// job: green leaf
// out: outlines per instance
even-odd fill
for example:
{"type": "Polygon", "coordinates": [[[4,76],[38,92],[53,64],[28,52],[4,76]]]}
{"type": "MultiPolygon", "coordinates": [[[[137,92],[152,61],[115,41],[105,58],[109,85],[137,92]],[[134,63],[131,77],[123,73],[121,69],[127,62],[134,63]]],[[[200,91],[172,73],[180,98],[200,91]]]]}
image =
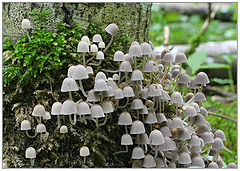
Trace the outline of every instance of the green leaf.
{"type": "Polygon", "coordinates": [[[200,66],[199,69],[217,69],[222,68],[229,69],[230,65],[226,64],[218,63],[212,63],[208,64],[205,64],[200,66]]]}
{"type": "Polygon", "coordinates": [[[231,82],[231,80],[229,79],[222,79],[218,78],[214,78],[210,80],[212,81],[210,82],[215,82],[215,83],[223,85],[226,84],[230,84],[231,82]]]}
{"type": "Polygon", "coordinates": [[[194,53],[188,57],[188,66],[191,68],[192,72],[193,73],[194,73],[198,70],[199,70],[201,65],[206,62],[207,56],[205,52],[206,51],[200,50],[202,51],[198,51],[194,53]]]}

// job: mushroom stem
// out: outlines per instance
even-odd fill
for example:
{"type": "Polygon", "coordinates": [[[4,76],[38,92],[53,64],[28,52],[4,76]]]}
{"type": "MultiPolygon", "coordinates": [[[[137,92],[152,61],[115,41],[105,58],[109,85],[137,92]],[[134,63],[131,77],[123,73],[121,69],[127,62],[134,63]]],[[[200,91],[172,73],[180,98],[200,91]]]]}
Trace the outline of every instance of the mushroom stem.
{"type": "Polygon", "coordinates": [[[136,111],[137,115],[137,119],[139,120],[139,111],[138,110],[136,111]]]}
{"type": "Polygon", "coordinates": [[[30,138],[35,138],[36,137],[38,133],[36,131],[35,134],[31,136],[28,131],[27,129],[26,131],[26,135],[30,138]]]}
{"type": "Polygon", "coordinates": [[[138,146],[140,145],[139,134],[137,134],[137,138],[138,146]]]}
{"type": "Polygon", "coordinates": [[[86,156],[84,156],[84,165],[86,162],[86,156]]]}
{"type": "Polygon", "coordinates": [[[102,102],[104,97],[103,92],[102,90],[100,93],[100,104],[102,102]]]}
{"type": "Polygon", "coordinates": [[[150,126],[150,130],[152,133],[153,128],[151,123],[150,126]]]}
{"type": "Polygon", "coordinates": [[[83,81],[79,80],[79,85],[80,87],[79,88],[85,97],[87,97],[87,93],[85,91],[83,87],[82,82],[83,81]]]}
{"type": "Polygon", "coordinates": [[[160,84],[162,84],[166,77],[170,69],[170,62],[166,62],[165,67],[163,68],[165,68],[163,76],[160,82],[160,84]],[[169,64],[169,65],[168,66],[168,64],[169,64]]]}
{"type": "Polygon", "coordinates": [[[83,115],[83,120],[85,125],[87,125],[87,121],[85,115],[83,115]]]}
{"type": "MultiPolygon", "coordinates": [[[[176,77],[170,82],[169,86],[170,88],[172,84],[175,80],[176,81],[180,74],[182,69],[182,63],[180,63],[180,68],[178,73],[176,77]]],[[[177,84],[177,83],[176,82],[176,84],[177,84]]]]}
{"type": "Polygon", "coordinates": [[[201,84],[201,87],[197,90],[200,92],[202,92],[203,88],[203,84],[201,84]]]}
{"type": "Polygon", "coordinates": [[[144,65],[146,61],[147,56],[146,58],[144,54],[142,57],[143,57],[142,69],[142,73],[144,69],[144,65]]]}
{"type": "Polygon", "coordinates": [[[157,158],[158,152],[158,147],[159,146],[155,145],[155,153],[154,158],[157,158]]]}
{"type": "Polygon", "coordinates": [[[161,104],[161,100],[159,100],[159,109],[161,114],[161,106],[162,108],[161,104]]]}
{"type": "Polygon", "coordinates": [[[136,58],[138,57],[134,56],[133,59],[134,57],[134,69],[138,68],[137,67],[137,62],[136,58]]]}
{"type": "Polygon", "coordinates": [[[102,62],[101,58],[98,62],[99,63],[90,63],[87,65],[92,66],[100,66],[102,62]]]}
{"type": "Polygon", "coordinates": [[[27,28],[26,33],[30,43],[31,39],[29,34],[29,30],[27,28]]]}
{"type": "Polygon", "coordinates": [[[110,41],[106,47],[103,51],[105,53],[108,49],[112,43],[114,38],[114,36],[111,36],[111,40],[110,41]]]}
{"type": "MultiPolygon", "coordinates": [[[[71,115],[69,115],[69,120],[72,125],[75,125],[76,124],[75,120],[76,121],[74,116],[74,122],[72,119],[71,115]]],[[[74,115],[76,115],[75,113],[74,115]]]]}
{"type": "Polygon", "coordinates": [[[94,59],[94,56],[90,58],[86,61],[86,65],[87,64],[92,60],[94,59]]]}
{"type": "Polygon", "coordinates": [[[73,92],[69,91],[69,99],[73,100],[72,99],[72,93],[73,92]]]}
{"type": "Polygon", "coordinates": [[[176,117],[178,114],[178,104],[176,104],[176,117]]]}
{"type": "Polygon", "coordinates": [[[83,65],[86,66],[86,64],[85,57],[86,53],[83,53],[83,65]]]}
{"type": "Polygon", "coordinates": [[[125,105],[121,106],[118,107],[120,108],[126,108],[129,102],[129,97],[127,97],[127,101],[126,101],[125,105]]]}
{"type": "Polygon", "coordinates": [[[57,129],[59,129],[61,125],[60,116],[61,115],[57,115],[57,122],[58,124],[57,129]]]}
{"type": "Polygon", "coordinates": [[[128,74],[129,73],[125,72],[125,81],[128,85],[128,74]]]}
{"type": "Polygon", "coordinates": [[[98,118],[96,118],[96,127],[98,130],[99,125],[98,127],[98,118]]]}
{"type": "Polygon", "coordinates": [[[115,110],[117,110],[119,106],[119,100],[117,98],[115,105],[115,110]]]}
{"type": "Polygon", "coordinates": [[[145,121],[144,114],[142,114],[142,115],[142,120],[143,124],[145,122],[144,119],[145,121]]]}
{"type": "Polygon", "coordinates": [[[105,117],[104,122],[99,124],[99,127],[105,125],[107,121],[108,117],[108,113],[106,113],[105,117]]]}
{"type": "Polygon", "coordinates": [[[184,97],[185,90],[186,86],[186,84],[184,83],[182,91],[182,96],[184,97]]]}
{"type": "Polygon", "coordinates": [[[145,148],[145,154],[148,150],[147,144],[144,144],[145,148]]]}
{"type": "Polygon", "coordinates": [[[128,145],[125,145],[126,151],[127,153],[128,151],[128,145]]]}
{"type": "Polygon", "coordinates": [[[42,140],[42,132],[40,132],[40,143],[44,142],[42,140]]]}
{"type": "Polygon", "coordinates": [[[35,162],[35,159],[34,158],[30,158],[31,167],[33,167],[35,162]]]}
{"type": "Polygon", "coordinates": [[[150,79],[146,87],[150,87],[149,86],[152,82],[152,72],[150,72],[150,79]]]}
{"type": "Polygon", "coordinates": [[[155,106],[154,111],[156,111],[158,107],[158,103],[160,102],[156,101],[155,102],[155,106]]]}
{"type": "Polygon", "coordinates": [[[128,133],[127,124],[126,126],[125,124],[125,129],[127,135],[128,133]]]}

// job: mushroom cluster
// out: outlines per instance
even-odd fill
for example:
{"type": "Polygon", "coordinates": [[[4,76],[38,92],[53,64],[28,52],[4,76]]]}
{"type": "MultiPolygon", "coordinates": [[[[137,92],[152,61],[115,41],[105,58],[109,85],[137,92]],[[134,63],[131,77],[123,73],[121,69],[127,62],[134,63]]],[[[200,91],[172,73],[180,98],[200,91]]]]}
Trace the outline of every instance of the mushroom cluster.
{"type": "MultiPolygon", "coordinates": [[[[87,36],[83,36],[78,45],[77,50],[82,60],[80,64],[70,66],[67,73],[67,77],[63,81],[61,87],[61,92],[68,93],[68,98],[62,103],[57,101],[52,105],[51,114],[57,117],[58,123],[58,128],[62,134],[68,133],[68,129],[60,119],[60,115],[69,118],[69,122],[74,126],[79,120],[83,124],[87,124],[91,121],[95,122],[96,129],[105,125],[113,112],[118,115],[118,125],[125,128],[125,132],[119,140],[119,144],[125,146],[125,151],[116,152],[115,154],[126,153],[131,153],[132,163],[132,167],[159,168],[182,168],[184,167],[219,168],[223,167],[223,162],[219,154],[220,150],[224,148],[225,136],[223,130],[217,130],[213,133],[209,123],[205,119],[208,115],[207,111],[203,106],[201,102],[207,100],[202,90],[209,82],[208,76],[204,72],[200,72],[192,79],[183,71],[182,64],[188,62],[187,58],[184,53],[178,53],[175,57],[167,48],[161,52],[155,51],[152,43],[143,42],[141,44],[136,41],[132,42],[127,53],[117,50],[111,60],[119,63],[119,68],[115,71],[111,71],[112,77],[107,77],[105,69],[95,74],[92,66],[100,66],[105,57],[104,55],[112,43],[114,38],[118,32],[118,26],[115,24],[110,24],[104,29],[111,35],[111,39],[106,48],[104,42],[100,34],[95,34],[91,41],[87,36]],[[89,79],[89,74],[95,78],[92,89],[86,90],[82,83],[89,79]],[[79,92],[82,99],[73,99],[72,92],[79,92]],[[174,112],[168,109],[174,107],[174,112]],[[185,93],[187,88],[189,93],[185,93]],[[92,61],[97,60],[96,64],[92,61]]],[[[39,133],[42,142],[42,133],[46,132],[46,127],[41,122],[41,118],[46,119],[51,119],[51,115],[46,111],[42,105],[35,105],[32,115],[37,117],[38,121],[35,136],[39,133]]],[[[84,143],[80,150],[80,154],[86,161],[86,156],[90,155],[90,150],[84,143]]],[[[31,137],[27,131],[31,129],[31,125],[28,120],[24,120],[21,125],[21,130],[25,130],[27,135],[31,137]]],[[[31,147],[26,150],[26,157],[32,159],[36,157],[36,151],[31,147]]],[[[236,167],[235,163],[231,163],[226,167],[236,167]]]]}

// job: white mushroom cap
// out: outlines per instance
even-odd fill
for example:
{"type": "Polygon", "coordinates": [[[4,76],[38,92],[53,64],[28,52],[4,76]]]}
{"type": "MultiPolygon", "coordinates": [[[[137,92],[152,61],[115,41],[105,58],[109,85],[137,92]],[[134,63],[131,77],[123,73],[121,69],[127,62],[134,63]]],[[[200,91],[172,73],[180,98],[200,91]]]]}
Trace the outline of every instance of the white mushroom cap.
{"type": "Polygon", "coordinates": [[[204,109],[203,105],[201,108],[200,106],[200,113],[204,116],[208,116],[208,111],[206,109],[205,107],[204,109]]]}
{"type": "Polygon", "coordinates": [[[164,55],[163,60],[165,62],[173,62],[174,61],[174,57],[171,52],[168,52],[164,55]]]}
{"type": "Polygon", "coordinates": [[[122,89],[118,88],[117,87],[114,91],[114,98],[116,99],[120,99],[124,98],[123,92],[122,89]]]}
{"type": "Polygon", "coordinates": [[[158,149],[160,150],[158,151],[173,151],[177,149],[177,147],[175,141],[171,140],[172,139],[168,137],[164,137],[164,143],[159,145],[158,149]]]}
{"type": "Polygon", "coordinates": [[[206,144],[214,143],[214,140],[211,134],[209,133],[211,132],[204,132],[203,134],[199,135],[203,140],[205,145],[206,144]]]}
{"type": "Polygon", "coordinates": [[[95,34],[93,37],[93,41],[91,42],[103,42],[102,37],[100,34],[95,34]]]}
{"type": "Polygon", "coordinates": [[[221,138],[215,138],[213,143],[212,146],[213,149],[217,149],[217,150],[225,148],[224,147],[224,146],[223,142],[221,138]]]}
{"type": "Polygon", "coordinates": [[[197,113],[194,107],[192,106],[188,106],[185,111],[184,114],[184,116],[189,116],[194,117],[192,116],[197,116],[197,113]]]}
{"type": "Polygon", "coordinates": [[[200,112],[200,109],[198,104],[194,102],[190,103],[190,105],[194,107],[196,111],[196,112],[200,112]]]}
{"type": "Polygon", "coordinates": [[[142,168],[143,163],[142,160],[133,160],[132,164],[132,168],[142,168]]]}
{"type": "Polygon", "coordinates": [[[196,135],[192,135],[192,136],[188,144],[190,145],[188,146],[195,146],[193,147],[197,146],[200,146],[201,145],[200,138],[196,135]]]}
{"type": "Polygon", "coordinates": [[[23,120],[21,123],[21,130],[24,130],[22,131],[27,130],[31,130],[31,123],[27,120],[23,120]]]}
{"type": "Polygon", "coordinates": [[[82,102],[78,104],[77,107],[77,114],[82,115],[87,115],[91,114],[91,111],[89,106],[88,103],[84,102],[82,102]]]}
{"type": "Polygon", "coordinates": [[[212,161],[208,166],[208,168],[219,168],[217,164],[217,163],[212,161]]]}
{"type": "Polygon", "coordinates": [[[145,132],[145,128],[142,122],[138,120],[137,120],[133,122],[131,127],[130,134],[141,134],[145,132]]]}
{"type": "Polygon", "coordinates": [[[68,130],[67,126],[63,125],[60,127],[60,133],[64,134],[69,132],[68,131],[68,130]]]}
{"type": "Polygon", "coordinates": [[[157,123],[157,119],[155,113],[151,112],[150,111],[147,115],[146,120],[145,118],[145,123],[148,124],[152,124],[157,123]]]}
{"type": "Polygon", "coordinates": [[[155,130],[152,131],[149,136],[150,144],[153,145],[159,145],[164,143],[164,141],[165,143],[164,138],[161,132],[160,131],[155,129],[155,130]]]}
{"type": "Polygon", "coordinates": [[[173,94],[172,92],[171,98],[171,102],[177,104],[183,104],[183,100],[180,92],[174,92],[173,94]]]}
{"type": "Polygon", "coordinates": [[[199,113],[198,112],[197,116],[194,117],[194,120],[193,125],[202,125],[206,123],[206,121],[203,115],[199,113]]]}
{"type": "Polygon", "coordinates": [[[63,81],[61,88],[61,92],[78,91],[79,90],[78,86],[76,82],[73,78],[65,78],[63,81]]]}
{"type": "Polygon", "coordinates": [[[140,48],[141,46],[142,55],[151,55],[152,54],[152,50],[151,45],[145,42],[143,42],[142,44],[141,42],[140,48]]]}
{"type": "Polygon", "coordinates": [[[69,67],[68,70],[67,76],[71,78],[72,78],[73,73],[75,66],[73,65],[69,67]]]}
{"type": "Polygon", "coordinates": [[[81,41],[78,43],[77,52],[84,53],[88,53],[89,51],[89,43],[86,41],[81,41]]]}
{"type": "Polygon", "coordinates": [[[90,102],[95,102],[100,101],[100,97],[98,93],[96,93],[93,89],[88,92],[87,101],[90,102]]]}
{"type": "Polygon", "coordinates": [[[98,48],[97,45],[94,44],[90,46],[90,52],[94,53],[98,52],[98,48]]]}
{"type": "Polygon", "coordinates": [[[151,84],[148,89],[148,96],[150,97],[161,96],[162,94],[162,92],[160,88],[157,84],[151,84]]]}
{"type": "Polygon", "coordinates": [[[57,115],[61,114],[62,103],[58,102],[54,102],[56,103],[53,103],[51,110],[51,114],[53,115],[57,115]]]}
{"type": "Polygon", "coordinates": [[[179,140],[186,141],[184,140],[191,139],[191,136],[189,131],[186,127],[184,128],[178,128],[177,135],[176,139],[179,140]]]}
{"type": "Polygon", "coordinates": [[[134,62],[134,60],[132,56],[128,56],[130,55],[128,53],[124,55],[125,59],[125,61],[127,61],[131,64],[135,63],[134,62]]]}
{"type": "Polygon", "coordinates": [[[102,51],[98,51],[96,57],[97,60],[104,60],[104,53],[102,51]]]}
{"type": "Polygon", "coordinates": [[[118,121],[118,125],[131,125],[132,124],[132,120],[131,115],[127,112],[122,112],[119,117],[118,121]]]}
{"type": "Polygon", "coordinates": [[[35,158],[36,158],[36,150],[32,147],[28,147],[25,153],[25,157],[28,158],[32,159],[35,158]]]}
{"type": "Polygon", "coordinates": [[[119,67],[120,72],[132,72],[132,68],[130,62],[126,61],[123,61],[120,65],[120,69],[119,67]]]}
{"type": "Polygon", "coordinates": [[[103,42],[99,42],[98,47],[101,48],[105,48],[105,43],[103,42]]]}
{"type": "Polygon", "coordinates": [[[180,128],[184,128],[183,121],[178,117],[176,117],[172,120],[171,124],[171,128],[176,128],[174,129],[180,128]]]}
{"type": "Polygon", "coordinates": [[[143,167],[146,168],[151,168],[156,167],[156,163],[155,160],[152,155],[148,154],[147,153],[143,161],[143,167]]]}
{"type": "Polygon", "coordinates": [[[94,74],[92,67],[88,66],[86,68],[87,73],[90,74],[94,74]]]}
{"type": "Polygon", "coordinates": [[[167,122],[167,120],[164,114],[162,113],[157,113],[157,119],[158,123],[167,122]]]}
{"type": "Polygon", "coordinates": [[[146,114],[144,115],[148,114],[148,110],[146,106],[144,104],[142,109],[140,109],[139,114],[146,114]]]}
{"type": "Polygon", "coordinates": [[[32,113],[32,116],[40,116],[41,117],[46,115],[46,113],[45,109],[43,105],[38,104],[38,105],[35,106],[32,113]]]}
{"type": "Polygon", "coordinates": [[[189,164],[193,161],[191,161],[191,158],[189,154],[190,153],[185,152],[181,152],[179,155],[179,158],[178,163],[183,164],[189,164]]]}
{"type": "Polygon", "coordinates": [[[104,91],[104,97],[113,97],[114,95],[114,91],[112,87],[110,86],[106,86],[108,87],[108,91],[104,91]]]}
{"type": "Polygon", "coordinates": [[[129,56],[134,57],[141,57],[142,55],[142,53],[140,45],[134,44],[132,44],[129,49],[129,56]]]}
{"type": "Polygon", "coordinates": [[[143,133],[139,135],[139,143],[137,138],[136,140],[136,144],[139,144],[137,143],[142,144],[150,144],[150,141],[147,134],[145,133],[143,133]]]}
{"type": "Polygon", "coordinates": [[[208,77],[206,73],[202,72],[199,72],[195,78],[194,80],[195,84],[202,84],[203,85],[211,83],[210,82],[208,77]]]}
{"type": "Polygon", "coordinates": [[[198,166],[204,168],[205,168],[205,164],[201,156],[197,156],[199,157],[194,157],[192,160],[192,166],[198,166]]]}
{"type": "Polygon", "coordinates": [[[109,79],[108,81],[107,79],[107,85],[112,87],[113,91],[114,90],[118,88],[118,86],[115,81],[109,79]]]}
{"type": "Polygon", "coordinates": [[[133,145],[132,137],[128,134],[124,134],[123,136],[122,134],[121,141],[121,145],[133,145]]]}
{"type": "Polygon", "coordinates": [[[40,133],[45,132],[46,132],[46,128],[44,124],[38,124],[36,128],[36,132],[40,133]]]}
{"type": "Polygon", "coordinates": [[[142,100],[138,99],[134,99],[131,104],[131,109],[138,110],[139,109],[143,109],[143,104],[142,100]]]}
{"type": "Polygon", "coordinates": [[[64,102],[61,109],[61,114],[63,115],[67,115],[76,114],[77,113],[77,109],[76,104],[71,100],[69,99],[65,101],[64,102]]]}
{"type": "Polygon", "coordinates": [[[187,58],[184,53],[180,52],[176,55],[175,59],[175,63],[184,63],[188,62],[187,58]]]}
{"type": "Polygon", "coordinates": [[[113,77],[112,75],[114,82],[116,80],[120,80],[120,78],[118,74],[113,74],[113,77]]]}
{"type": "Polygon", "coordinates": [[[107,101],[103,101],[101,105],[103,109],[103,112],[106,113],[112,113],[114,111],[113,102],[109,100],[105,100],[107,101]]]}
{"type": "Polygon", "coordinates": [[[221,130],[216,130],[214,134],[214,138],[220,138],[223,140],[221,141],[226,141],[226,138],[224,132],[221,130]]]}
{"type": "Polygon", "coordinates": [[[178,83],[182,83],[186,84],[190,82],[190,79],[188,74],[183,73],[179,75],[179,78],[178,83]]]}
{"type": "Polygon", "coordinates": [[[97,104],[93,105],[91,108],[92,118],[98,118],[105,117],[103,110],[101,106],[97,104]]]}
{"type": "Polygon", "coordinates": [[[89,78],[88,73],[85,67],[84,66],[79,64],[80,65],[75,66],[73,69],[72,74],[72,78],[75,80],[79,80],[88,79],[89,78]]]}
{"type": "Polygon", "coordinates": [[[139,70],[135,70],[132,72],[131,81],[145,80],[144,79],[142,72],[139,70]]]}
{"type": "Polygon", "coordinates": [[[95,82],[94,87],[94,91],[97,92],[108,91],[108,89],[106,81],[102,80],[104,79],[99,79],[95,82]]]}
{"type": "Polygon", "coordinates": [[[22,29],[30,29],[31,28],[31,24],[29,20],[27,19],[23,19],[22,22],[22,29]]]}
{"type": "Polygon", "coordinates": [[[123,52],[118,50],[118,51],[115,52],[114,55],[113,61],[124,61],[125,60],[124,53],[123,52]]]}
{"type": "Polygon", "coordinates": [[[107,81],[107,77],[106,77],[105,73],[104,73],[100,71],[100,72],[97,73],[95,77],[95,82],[99,79],[104,79],[102,80],[107,81]]]}
{"type": "Polygon", "coordinates": [[[197,102],[206,101],[206,99],[205,95],[201,92],[197,92],[194,96],[194,101],[197,102]]]}
{"type": "Polygon", "coordinates": [[[228,164],[227,167],[228,168],[238,168],[238,166],[234,163],[232,162],[228,164]]]}
{"type": "Polygon", "coordinates": [[[145,72],[149,73],[154,71],[154,61],[150,60],[151,61],[148,61],[144,63],[144,67],[143,72],[145,72]]]}
{"type": "Polygon", "coordinates": [[[172,135],[172,134],[168,126],[163,126],[159,128],[161,129],[160,130],[164,137],[171,137],[172,135]]]}
{"type": "MultiPolygon", "coordinates": [[[[162,158],[158,157],[156,157],[155,160],[156,164],[156,168],[165,168],[165,164],[162,158]]],[[[170,165],[171,167],[171,162],[169,165],[169,168],[171,168],[170,165]]]]}
{"type": "Polygon", "coordinates": [[[134,97],[135,95],[133,90],[132,87],[128,86],[127,86],[123,89],[123,93],[124,97],[134,97]]]}
{"type": "Polygon", "coordinates": [[[89,40],[88,36],[84,36],[80,39],[82,40],[80,41],[87,42],[88,45],[90,45],[90,38],[89,40]]]}
{"type": "Polygon", "coordinates": [[[141,159],[145,157],[143,149],[140,147],[135,147],[132,152],[132,159],[141,159]]]}
{"type": "Polygon", "coordinates": [[[90,152],[88,147],[86,146],[82,146],[80,150],[80,156],[85,157],[90,155],[90,152]]]}
{"type": "Polygon", "coordinates": [[[148,97],[148,88],[143,88],[141,91],[141,97],[146,100],[148,97]]]}
{"type": "Polygon", "coordinates": [[[111,35],[111,36],[115,36],[117,33],[119,29],[117,25],[113,23],[111,24],[109,24],[105,29],[105,31],[111,35]]]}
{"type": "Polygon", "coordinates": [[[51,114],[48,112],[47,111],[45,116],[43,116],[44,121],[45,120],[50,120],[51,118],[51,114]]]}
{"type": "Polygon", "coordinates": [[[206,123],[205,124],[198,126],[197,130],[196,131],[197,134],[199,135],[204,133],[205,132],[210,132],[210,129],[206,123]]]}

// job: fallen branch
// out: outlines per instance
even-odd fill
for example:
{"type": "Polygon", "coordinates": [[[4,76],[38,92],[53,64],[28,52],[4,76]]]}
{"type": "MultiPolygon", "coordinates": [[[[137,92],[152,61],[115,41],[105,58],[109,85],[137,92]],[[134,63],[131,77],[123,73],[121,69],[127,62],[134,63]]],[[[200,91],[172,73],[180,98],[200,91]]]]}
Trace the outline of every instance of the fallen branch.
{"type": "Polygon", "coordinates": [[[216,93],[217,94],[224,96],[229,96],[230,97],[236,95],[234,93],[223,90],[212,86],[206,86],[206,90],[212,91],[216,93]]]}
{"type": "Polygon", "coordinates": [[[216,116],[226,119],[232,122],[237,123],[237,120],[234,119],[227,116],[218,114],[213,112],[208,112],[209,115],[216,116]]]}

